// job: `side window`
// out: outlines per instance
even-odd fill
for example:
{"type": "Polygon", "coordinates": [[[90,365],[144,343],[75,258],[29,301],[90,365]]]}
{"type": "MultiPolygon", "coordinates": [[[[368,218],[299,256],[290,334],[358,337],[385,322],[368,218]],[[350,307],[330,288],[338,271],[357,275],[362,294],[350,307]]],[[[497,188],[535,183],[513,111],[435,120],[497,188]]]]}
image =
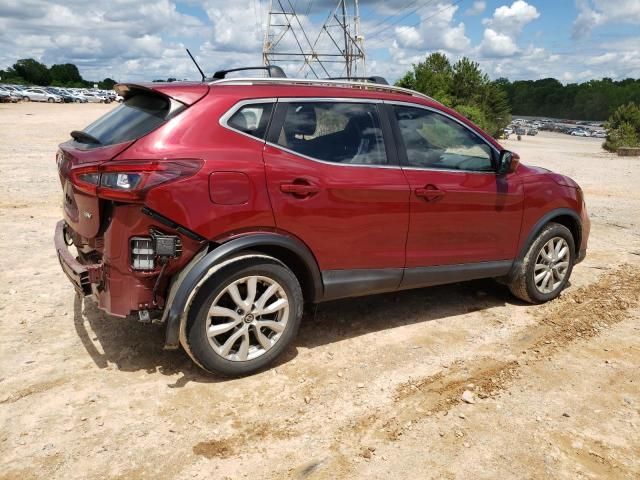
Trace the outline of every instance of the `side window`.
{"type": "Polygon", "coordinates": [[[370,103],[334,102],[301,102],[299,103],[289,103],[278,141],[278,144],[295,152],[313,158],[334,163],[358,165],[386,165],[387,160],[382,131],[380,124],[377,105],[370,103]]]}
{"type": "Polygon", "coordinates": [[[260,104],[250,104],[242,107],[229,118],[227,125],[231,128],[264,140],[273,105],[272,103],[262,103],[260,104]]]}
{"type": "Polygon", "coordinates": [[[414,167],[485,172],[494,170],[492,162],[492,149],[486,142],[473,132],[448,117],[426,109],[400,106],[394,106],[395,112],[400,130],[406,149],[408,165],[414,167]]]}

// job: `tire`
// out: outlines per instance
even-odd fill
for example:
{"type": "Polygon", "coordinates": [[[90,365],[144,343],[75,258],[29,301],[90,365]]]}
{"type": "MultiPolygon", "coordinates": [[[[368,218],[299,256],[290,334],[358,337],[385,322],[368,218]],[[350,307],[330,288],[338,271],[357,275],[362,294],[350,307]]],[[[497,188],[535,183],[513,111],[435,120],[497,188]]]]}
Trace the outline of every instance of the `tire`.
{"type": "Polygon", "coordinates": [[[49,103],[53,103],[56,101],[52,98],[48,98],[47,101],[49,103]]]}
{"type": "Polygon", "coordinates": [[[303,295],[297,278],[283,263],[269,257],[253,257],[238,260],[222,268],[203,284],[190,308],[182,345],[195,363],[208,372],[228,376],[242,376],[256,373],[271,364],[288,346],[297,334],[303,311],[303,295]],[[209,337],[208,333],[213,326],[218,326],[218,333],[209,337]],[[255,279],[255,292],[251,301],[251,279],[255,279]],[[273,312],[259,314],[258,312],[275,308],[279,308],[273,312]],[[210,316],[210,312],[215,307],[220,315],[210,316]],[[243,304],[250,299],[251,307],[243,304]],[[230,292],[236,293],[235,301],[230,292]]]}
{"type": "Polygon", "coordinates": [[[543,303],[556,298],[567,285],[575,262],[575,244],[574,239],[569,229],[559,223],[549,222],[541,231],[530,246],[514,278],[509,285],[510,291],[517,297],[527,302],[535,304],[543,303]]]}
{"type": "Polygon", "coordinates": [[[28,102],[30,101],[30,98],[26,96],[25,95],[22,99],[23,101],[28,102]]]}

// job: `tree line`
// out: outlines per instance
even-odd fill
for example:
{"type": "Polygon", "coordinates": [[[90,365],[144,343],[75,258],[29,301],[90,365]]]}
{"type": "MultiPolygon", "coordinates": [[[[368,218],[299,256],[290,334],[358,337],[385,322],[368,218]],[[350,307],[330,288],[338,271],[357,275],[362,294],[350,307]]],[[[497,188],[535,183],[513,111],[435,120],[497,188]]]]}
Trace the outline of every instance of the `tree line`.
{"type": "Polygon", "coordinates": [[[478,64],[465,57],[453,64],[442,53],[432,53],[423,61],[414,65],[396,84],[422,92],[455,109],[495,136],[509,122],[510,114],[525,116],[538,116],[565,119],[603,121],[609,118],[619,107],[631,103],[640,104],[640,79],[629,78],[618,81],[607,78],[592,80],[579,84],[574,83],[565,85],[553,78],[512,82],[503,77],[491,82],[489,77],[481,71],[478,64]]]}
{"type": "Polygon", "coordinates": [[[552,78],[511,82],[507,79],[501,78],[495,81],[507,94],[513,115],[540,116],[565,119],[602,121],[607,119],[621,106],[631,103],[640,104],[640,79],[627,78],[616,82],[610,78],[604,78],[600,80],[592,80],[579,84],[573,83],[564,85],[557,80],[552,78]]]}
{"type": "Polygon", "coordinates": [[[107,90],[112,89],[117,82],[110,78],[105,78],[104,80],[96,82],[83,79],[76,65],[70,63],[62,64],[55,64],[49,67],[33,59],[20,59],[12,66],[4,70],[0,70],[0,83],[23,85],[56,86],[61,87],[90,88],[97,84],[98,88],[107,90]]]}

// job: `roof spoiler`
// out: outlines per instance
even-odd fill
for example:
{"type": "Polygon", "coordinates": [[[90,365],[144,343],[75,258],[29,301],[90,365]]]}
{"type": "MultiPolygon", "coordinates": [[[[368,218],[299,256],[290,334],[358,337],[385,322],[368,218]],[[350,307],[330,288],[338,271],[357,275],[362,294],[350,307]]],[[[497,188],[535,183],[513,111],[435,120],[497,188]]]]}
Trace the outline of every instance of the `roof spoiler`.
{"type": "Polygon", "coordinates": [[[370,76],[366,77],[330,77],[326,80],[339,80],[356,81],[372,83],[382,85],[389,85],[388,81],[384,77],[378,76],[370,76]]]}
{"type": "Polygon", "coordinates": [[[269,65],[265,66],[249,67],[244,67],[232,69],[216,71],[211,79],[224,79],[228,73],[241,71],[252,70],[265,70],[270,78],[287,78],[285,73],[281,67],[273,65],[269,65]]]}

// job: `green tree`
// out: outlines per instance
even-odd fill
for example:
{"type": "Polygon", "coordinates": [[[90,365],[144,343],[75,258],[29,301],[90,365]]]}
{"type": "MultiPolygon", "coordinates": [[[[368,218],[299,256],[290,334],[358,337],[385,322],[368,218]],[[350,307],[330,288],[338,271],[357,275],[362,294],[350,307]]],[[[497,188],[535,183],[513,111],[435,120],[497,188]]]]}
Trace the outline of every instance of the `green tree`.
{"type": "Polygon", "coordinates": [[[103,80],[104,81],[98,82],[98,86],[100,89],[109,90],[113,89],[114,85],[118,82],[108,77],[103,80]]]}
{"type": "Polygon", "coordinates": [[[33,59],[19,59],[13,66],[13,70],[28,83],[45,86],[50,84],[51,80],[51,76],[49,70],[46,65],[40,63],[33,59]]]}
{"type": "Polygon", "coordinates": [[[607,128],[607,137],[602,147],[609,151],[615,152],[621,147],[640,147],[640,107],[634,103],[620,106],[611,116],[604,126],[607,128]]]}
{"type": "Polygon", "coordinates": [[[453,67],[452,86],[451,90],[455,104],[473,104],[478,103],[484,93],[484,88],[489,82],[488,76],[480,70],[478,63],[470,60],[466,57],[462,57],[453,67]]]}
{"type": "Polygon", "coordinates": [[[435,53],[428,56],[424,61],[417,64],[398,81],[397,85],[419,91],[426,94],[457,111],[471,120],[492,135],[499,135],[510,121],[510,108],[508,98],[507,80],[503,79],[499,82],[490,82],[488,76],[480,70],[478,63],[472,61],[464,57],[452,66],[445,55],[439,53],[435,53]]]}
{"type": "Polygon", "coordinates": [[[69,86],[74,83],[83,82],[83,80],[76,65],[68,63],[64,64],[53,64],[49,70],[51,75],[51,80],[54,85],[63,86],[69,86]]]}

